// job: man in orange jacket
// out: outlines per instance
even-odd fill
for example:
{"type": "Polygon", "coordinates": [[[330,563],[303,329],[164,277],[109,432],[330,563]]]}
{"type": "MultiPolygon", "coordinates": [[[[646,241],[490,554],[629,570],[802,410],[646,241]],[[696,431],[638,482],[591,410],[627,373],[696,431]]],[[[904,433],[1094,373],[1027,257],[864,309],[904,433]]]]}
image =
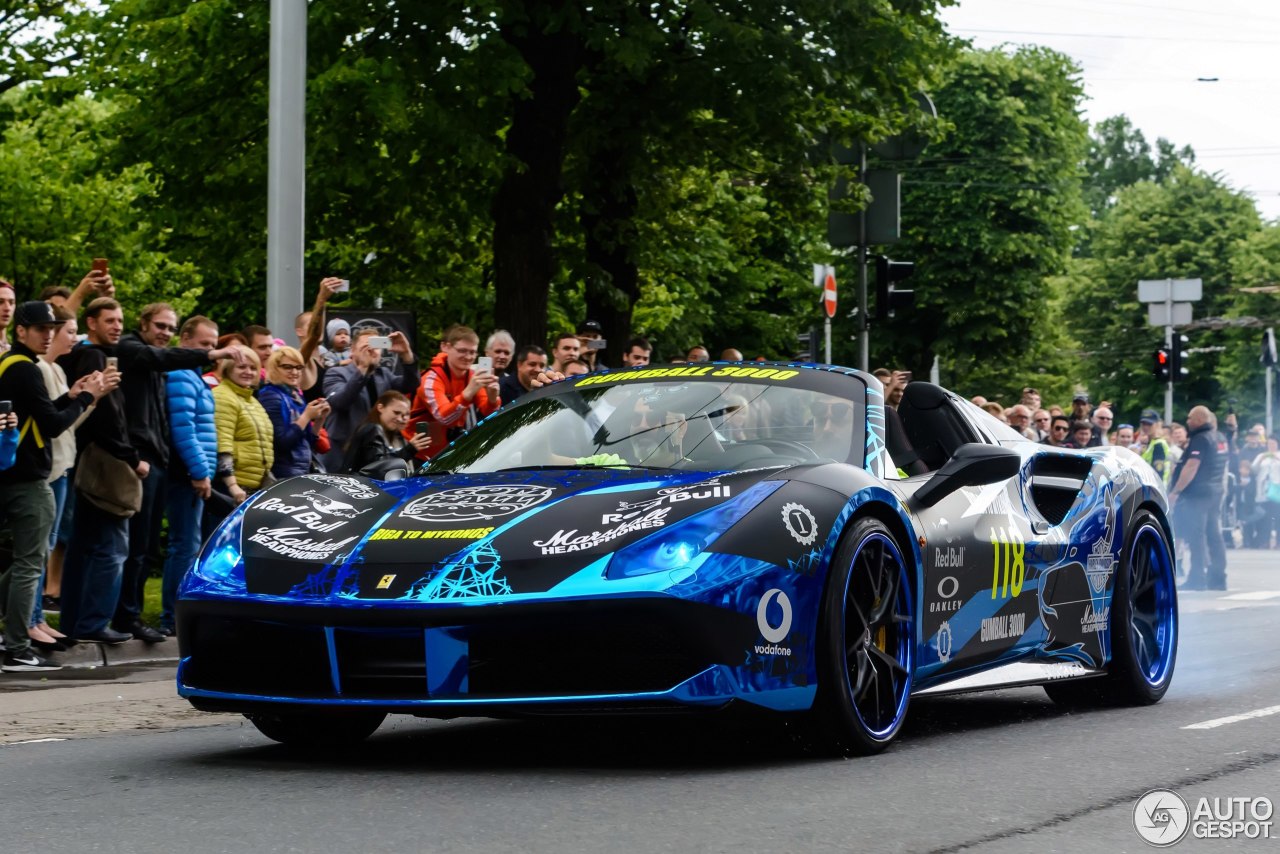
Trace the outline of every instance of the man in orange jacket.
{"type": "Polygon", "coordinates": [[[432,444],[417,456],[424,460],[436,455],[452,440],[501,406],[496,375],[492,371],[480,372],[471,370],[478,354],[479,336],[467,326],[456,325],[446,330],[441,351],[433,359],[429,369],[424,373],[414,398],[410,420],[403,433],[409,439],[418,431],[417,423],[428,423],[432,444]]]}

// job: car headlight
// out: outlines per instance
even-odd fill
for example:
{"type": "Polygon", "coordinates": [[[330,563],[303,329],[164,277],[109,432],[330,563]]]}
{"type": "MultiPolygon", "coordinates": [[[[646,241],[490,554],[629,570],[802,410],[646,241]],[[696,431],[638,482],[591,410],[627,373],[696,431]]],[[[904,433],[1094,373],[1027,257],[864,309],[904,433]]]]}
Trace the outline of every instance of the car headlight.
{"type": "Polygon", "coordinates": [[[245,570],[241,550],[242,521],[250,502],[246,501],[237,507],[219,526],[204,546],[192,567],[184,576],[179,589],[179,597],[204,593],[241,592],[245,589],[245,570]]]}
{"type": "Polygon", "coordinates": [[[697,569],[709,556],[705,551],[717,538],[740,520],[782,485],[781,481],[765,481],[754,485],[737,497],[664,528],[616,552],[612,557],[605,574],[608,579],[620,579],[655,573],[697,569]]]}

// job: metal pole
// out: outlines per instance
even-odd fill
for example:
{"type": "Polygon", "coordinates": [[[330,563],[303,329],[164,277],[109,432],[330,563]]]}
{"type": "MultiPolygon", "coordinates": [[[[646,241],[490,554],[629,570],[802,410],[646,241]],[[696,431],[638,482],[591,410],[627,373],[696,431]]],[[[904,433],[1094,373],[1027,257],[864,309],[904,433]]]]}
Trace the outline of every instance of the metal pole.
{"type": "Polygon", "coordinates": [[[267,265],[267,325],[277,336],[294,327],[292,322],[303,306],[303,236],[305,177],[305,111],[307,0],[271,0],[270,10],[267,265]]]}
{"type": "Polygon", "coordinates": [[[832,364],[831,318],[829,316],[824,319],[825,353],[825,364],[832,364]]]}
{"type": "MultiPolygon", "coordinates": [[[[867,276],[867,248],[866,244],[867,232],[866,213],[865,208],[858,213],[858,228],[859,232],[857,252],[858,283],[857,290],[859,329],[859,368],[865,372],[869,371],[869,339],[870,321],[868,307],[867,276]]],[[[866,142],[859,141],[859,180],[865,183],[867,160],[866,142]]]]}
{"type": "Polygon", "coordinates": [[[1265,375],[1265,391],[1266,395],[1265,418],[1265,427],[1268,438],[1272,435],[1272,423],[1273,419],[1272,412],[1273,378],[1274,368],[1271,366],[1264,367],[1265,375]]]}
{"type": "MultiPolygon", "coordinates": [[[[1172,356],[1173,337],[1172,314],[1172,280],[1166,280],[1166,312],[1167,324],[1165,328],[1165,339],[1166,351],[1172,356]]],[[[1171,358],[1169,364],[1169,377],[1165,391],[1164,422],[1167,426],[1172,421],[1173,403],[1173,388],[1174,378],[1171,358]]]]}
{"type": "Polygon", "coordinates": [[[936,385],[940,384],[940,364],[939,357],[935,354],[930,371],[930,382],[936,385]]]}

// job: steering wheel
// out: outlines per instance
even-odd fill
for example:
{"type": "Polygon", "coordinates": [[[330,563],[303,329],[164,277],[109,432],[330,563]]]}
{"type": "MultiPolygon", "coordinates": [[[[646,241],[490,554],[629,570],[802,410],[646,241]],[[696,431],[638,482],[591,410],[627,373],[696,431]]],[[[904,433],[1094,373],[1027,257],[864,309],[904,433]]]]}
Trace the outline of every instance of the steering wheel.
{"type": "Polygon", "coordinates": [[[802,460],[819,460],[823,459],[810,447],[800,442],[790,440],[770,438],[765,439],[757,438],[743,444],[759,444],[776,451],[780,451],[799,455],[802,460]]]}

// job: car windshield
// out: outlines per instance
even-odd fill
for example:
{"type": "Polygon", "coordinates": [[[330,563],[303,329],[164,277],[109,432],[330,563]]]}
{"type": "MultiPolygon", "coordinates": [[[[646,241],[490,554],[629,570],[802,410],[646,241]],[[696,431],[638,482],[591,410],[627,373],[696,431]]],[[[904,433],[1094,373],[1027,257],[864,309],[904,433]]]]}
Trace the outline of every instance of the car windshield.
{"type": "MultiPolygon", "coordinates": [[[[561,392],[523,401],[492,416],[429,463],[426,472],[488,472],[524,468],[570,468],[582,466],[620,466],[703,471],[719,471],[835,460],[861,466],[865,431],[862,402],[802,386],[819,384],[804,378],[794,386],[773,383],[702,380],[569,386],[561,392]]],[[[861,390],[861,385],[829,382],[837,378],[826,376],[821,386],[861,390]]]]}

